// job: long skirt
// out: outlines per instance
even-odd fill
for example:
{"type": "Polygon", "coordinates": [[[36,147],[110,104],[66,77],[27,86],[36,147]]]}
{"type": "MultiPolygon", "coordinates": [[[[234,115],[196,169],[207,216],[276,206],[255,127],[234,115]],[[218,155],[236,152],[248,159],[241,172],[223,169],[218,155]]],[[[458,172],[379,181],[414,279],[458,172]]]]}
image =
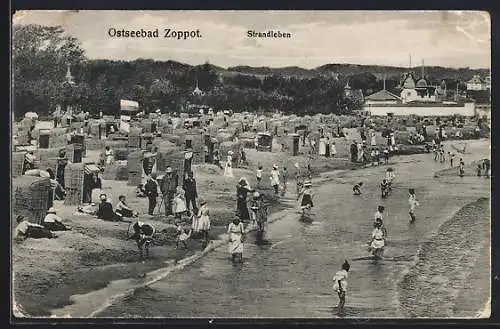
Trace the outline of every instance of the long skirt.
{"type": "Polygon", "coordinates": [[[237,234],[231,234],[231,237],[232,241],[229,245],[229,253],[232,254],[243,253],[243,243],[241,240],[241,235],[237,234]]]}
{"type": "Polygon", "coordinates": [[[228,163],[226,163],[224,175],[227,177],[231,177],[230,178],[234,177],[233,175],[233,171],[231,165],[228,163]]]}
{"type": "Polygon", "coordinates": [[[238,200],[237,203],[237,212],[240,218],[240,220],[245,221],[250,220],[250,215],[248,210],[248,206],[246,200],[238,200]]]}
{"type": "Polygon", "coordinates": [[[307,194],[304,194],[301,201],[301,207],[304,207],[309,206],[313,207],[313,204],[311,195],[307,194]]]}

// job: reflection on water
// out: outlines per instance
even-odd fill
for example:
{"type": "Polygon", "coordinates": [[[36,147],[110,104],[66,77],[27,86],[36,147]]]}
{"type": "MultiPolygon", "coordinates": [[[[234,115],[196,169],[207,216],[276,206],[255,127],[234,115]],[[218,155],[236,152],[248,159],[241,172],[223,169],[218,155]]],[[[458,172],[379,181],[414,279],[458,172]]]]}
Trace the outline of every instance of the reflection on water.
{"type": "MultiPolygon", "coordinates": [[[[290,318],[307,317],[392,317],[408,315],[405,309],[400,310],[400,299],[405,299],[406,287],[400,285],[422,243],[434,235],[443,222],[478,193],[487,194],[487,187],[475,180],[465,184],[454,185],[453,190],[443,184],[432,184],[432,169],[436,163],[423,161],[416,166],[411,163],[403,164],[397,168],[398,177],[411,177],[404,182],[396,181],[392,195],[383,201],[377,197],[379,178],[383,177],[385,168],[377,168],[345,176],[346,184],[330,183],[317,190],[315,203],[320,206],[315,209],[314,220],[310,223],[301,222],[297,213],[269,225],[267,237],[271,245],[257,246],[250,237],[244,251],[244,263],[236,266],[231,265],[226,247],[220,248],[198,262],[147,288],[139,289],[131,296],[107,309],[99,316],[133,316],[139,314],[143,317],[284,317],[290,318]],[[383,204],[388,211],[384,221],[390,233],[384,260],[372,260],[365,246],[371,235],[373,214],[378,204],[383,204]],[[339,315],[336,307],[339,298],[332,291],[332,277],[345,259],[351,261],[351,267],[345,312],[339,315]],[[422,205],[417,211],[417,222],[409,225],[407,197],[407,186],[416,187],[418,200],[422,205]],[[361,197],[352,197],[352,183],[359,181],[361,174],[366,182],[361,197]],[[478,190],[471,190],[474,185],[478,190]]],[[[420,307],[421,316],[432,313],[432,309],[420,307]]],[[[432,254],[432,262],[443,261],[442,255],[432,254]]],[[[418,306],[425,302],[416,298],[413,302],[418,306]]],[[[446,257],[453,258],[453,252],[446,257]]],[[[440,274],[446,276],[446,271],[440,274]]]]}

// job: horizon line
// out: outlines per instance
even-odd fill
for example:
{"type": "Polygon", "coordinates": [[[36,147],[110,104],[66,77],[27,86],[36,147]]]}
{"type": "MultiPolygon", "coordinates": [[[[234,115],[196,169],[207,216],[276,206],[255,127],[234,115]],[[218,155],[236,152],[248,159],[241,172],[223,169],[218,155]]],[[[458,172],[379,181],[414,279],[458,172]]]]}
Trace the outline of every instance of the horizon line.
{"type": "Polygon", "coordinates": [[[185,65],[192,66],[200,66],[208,64],[227,70],[230,68],[240,67],[259,68],[281,69],[288,68],[297,68],[309,71],[313,71],[323,66],[328,65],[348,65],[367,66],[388,67],[386,68],[405,69],[411,71],[412,69],[424,67],[429,68],[439,68],[459,70],[461,69],[478,70],[490,70],[491,75],[491,67],[475,67],[465,66],[455,67],[451,66],[431,65],[423,65],[413,66],[410,68],[402,66],[389,65],[379,64],[367,64],[351,62],[349,63],[327,63],[311,68],[307,68],[300,66],[295,65],[283,66],[255,66],[243,64],[228,66],[219,65],[211,61],[207,60],[206,62],[198,64],[191,64],[172,59],[163,60],[159,59],[138,57],[137,58],[128,60],[120,59],[98,58],[87,58],[87,60],[95,60],[114,61],[131,62],[141,60],[151,60],[157,62],[174,62],[185,65]]]}

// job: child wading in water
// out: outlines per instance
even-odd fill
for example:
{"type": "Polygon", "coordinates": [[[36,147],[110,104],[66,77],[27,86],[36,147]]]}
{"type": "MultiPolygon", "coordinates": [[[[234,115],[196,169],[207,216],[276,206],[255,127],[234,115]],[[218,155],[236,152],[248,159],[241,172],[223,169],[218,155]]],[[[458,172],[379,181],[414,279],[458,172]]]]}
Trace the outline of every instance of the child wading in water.
{"type": "Polygon", "coordinates": [[[333,278],[334,283],[333,286],[333,290],[338,293],[339,298],[339,302],[338,307],[339,311],[343,310],[345,304],[345,300],[347,285],[348,272],[350,269],[350,265],[346,259],[345,261],[342,265],[342,270],[338,271],[333,278]]]}
{"type": "Polygon", "coordinates": [[[356,195],[361,195],[361,190],[359,189],[363,186],[363,182],[361,182],[357,184],[353,187],[353,194],[356,195]]]}
{"type": "Polygon", "coordinates": [[[416,201],[415,190],[412,188],[410,188],[409,191],[409,200],[408,198],[409,206],[409,213],[411,220],[410,218],[410,223],[413,223],[415,220],[415,209],[419,204],[417,200],[416,201]]]}

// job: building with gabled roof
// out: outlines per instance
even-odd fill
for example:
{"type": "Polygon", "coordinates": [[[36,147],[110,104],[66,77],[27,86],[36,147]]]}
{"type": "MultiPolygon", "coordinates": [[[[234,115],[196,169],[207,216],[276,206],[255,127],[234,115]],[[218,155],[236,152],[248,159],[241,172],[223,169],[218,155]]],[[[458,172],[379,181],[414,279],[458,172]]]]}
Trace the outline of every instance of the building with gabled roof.
{"type": "Polygon", "coordinates": [[[398,96],[385,89],[384,89],[365,97],[365,104],[394,104],[401,103],[401,98],[398,96]]]}

